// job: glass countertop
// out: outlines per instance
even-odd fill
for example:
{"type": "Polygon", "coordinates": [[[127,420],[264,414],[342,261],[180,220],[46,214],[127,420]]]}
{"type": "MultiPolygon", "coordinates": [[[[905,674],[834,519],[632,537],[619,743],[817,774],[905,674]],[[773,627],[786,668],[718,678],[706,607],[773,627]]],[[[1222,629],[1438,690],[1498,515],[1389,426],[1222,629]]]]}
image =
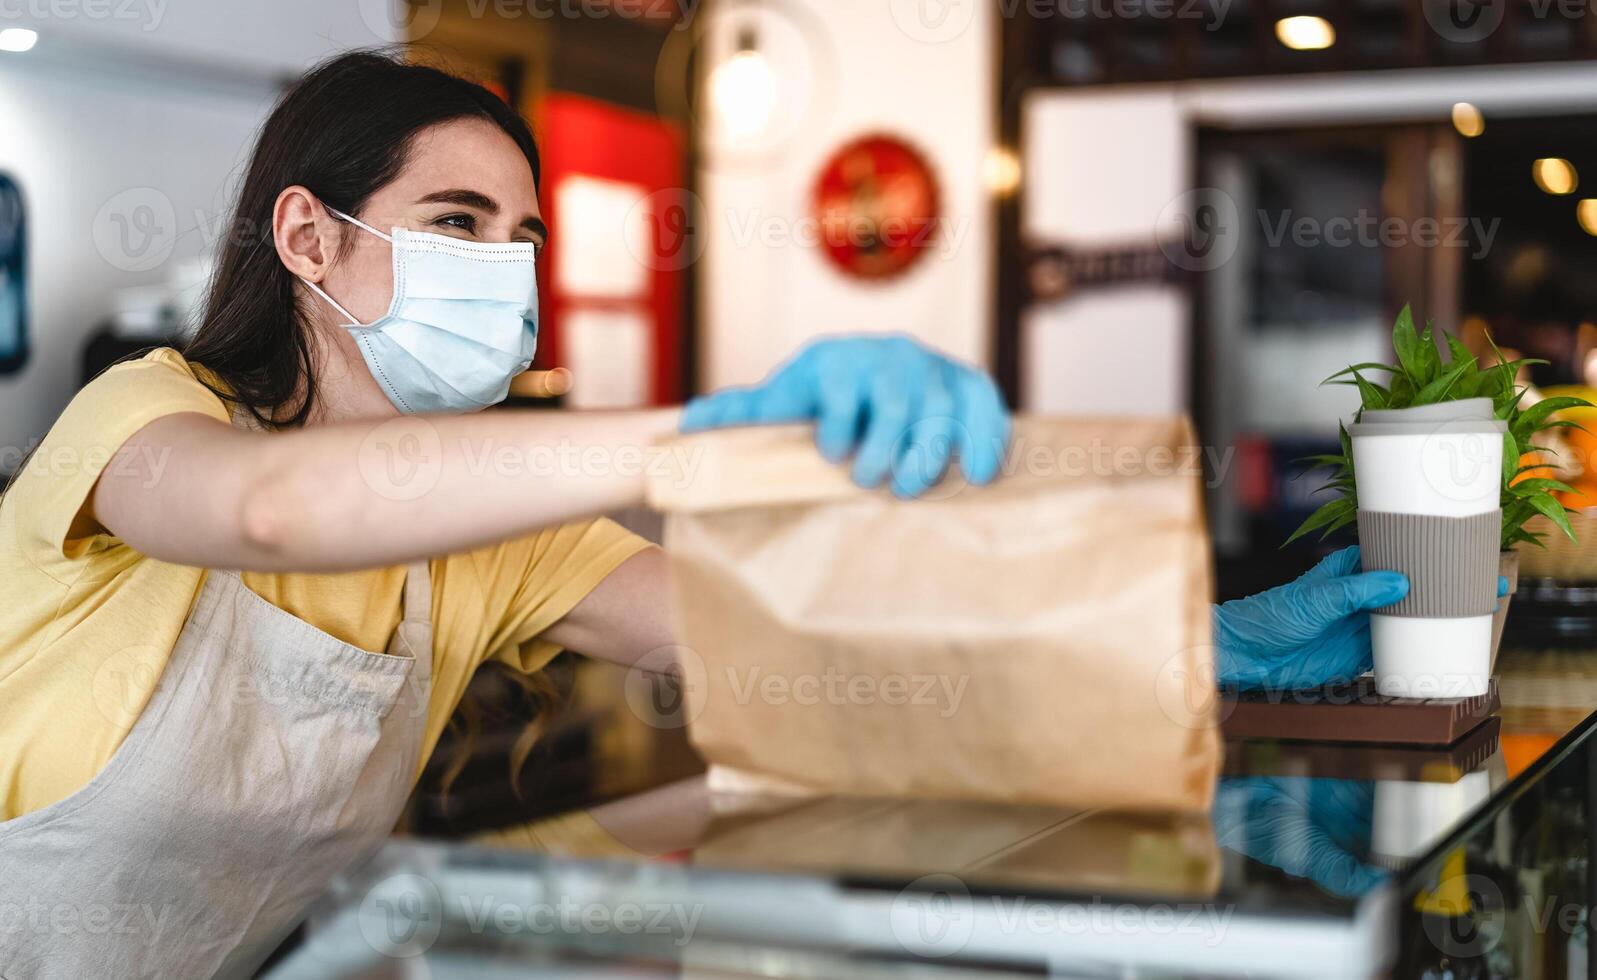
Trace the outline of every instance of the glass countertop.
{"type": "Polygon", "coordinates": [[[558,853],[533,853],[397,839],[367,870],[344,878],[315,915],[309,942],[271,976],[441,976],[466,963],[474,975],[633,973],[642,976],[968,976],[1046,970],[1081,976],[1366,976],[1393,968],[1402,976],[1538,976],[1584,975],[1590,882],[1586,867],[1595,748],[1586,706],[1596,705],[1597,651],[1506,650],[1499,668],[1501,714],[1445,750],[1277,741],[1230,741],[1212,813],[1141,814],[973,803],[752,796],[713,792],[702,777],[644,791],[549,823],[562,829],[558,853]],[[619,928],[621,912],[659,919],[657,930],[619,928]],[[427,973],[380,972],[424,965],[427,973]]]}

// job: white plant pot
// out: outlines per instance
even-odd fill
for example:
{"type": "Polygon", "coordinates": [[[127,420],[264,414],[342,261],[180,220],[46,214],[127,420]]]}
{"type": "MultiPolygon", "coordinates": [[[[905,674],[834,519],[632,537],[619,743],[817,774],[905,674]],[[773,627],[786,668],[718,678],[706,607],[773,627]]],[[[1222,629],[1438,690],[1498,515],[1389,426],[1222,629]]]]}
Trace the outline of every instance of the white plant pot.
{"type": "MultiPolygon", "coordinates": [[[[1493,419],[1490,399],[1473,399],[1403,410],[1366,412],[1360,422],[1349,427],[1360,512],[1467,519],[1499,511],[1504,423],[1493,419]]],[[[1465,698],[1487,693],[1491,669],[1492,613],[1478,615],[1425,616],[1371,613],[1371,631],[1377,689],[1382,695],[1423,698],[1465,698]]],[[[1444,569],[1466,561],[1478,564],[1489,557],[1493,584],[1497,565],[1496,541],[1491,542],[1490,554],[1457,554],[1449,543],[1425,541],[1406,546],[1412,567],[1403,568],[1414,591],[1416,568],[1444,569]]],[[[1363,541],[1367,529],[1361,516],[1361,541],[1365,546],[1367,571],[1377,542],[1363,541]]]]}

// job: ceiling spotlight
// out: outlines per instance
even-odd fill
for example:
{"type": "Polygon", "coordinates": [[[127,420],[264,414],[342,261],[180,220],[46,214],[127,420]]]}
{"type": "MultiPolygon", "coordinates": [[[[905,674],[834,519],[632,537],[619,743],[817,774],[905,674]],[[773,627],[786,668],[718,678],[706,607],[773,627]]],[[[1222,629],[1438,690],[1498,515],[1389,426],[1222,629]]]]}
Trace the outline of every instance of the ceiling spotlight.
{"type": "Polygon", "coordinates": [[[1467,102],[1458,102],[1453,105],[1451,112],[1452,122],[1457,132],[1463,136],[1470,138],[1479,137],[1484,131],[1485,125],[1483,116],[1480,110],[1472,104],[1467,102]]]}
{"type": "Polygon", "coordinates": [[[1335,31],[1329,21],[1322,17],[1309,15],[1302,15],[1283,18],[1275,23],[1275,32],[1278,39],[1287,48],[1295,50],[1321,50],[1331,47],[1335,42],[1336,36],[1335,31]]]}
{"type": "Polygon", "coordinates": [[[6,28],[0,30],[0,51],[16,53],[27,52],[35,46],[38,40],[38,35],[36,31],[24,28],[6,28]]]}
{"type": "Polygon", "coordinates": [[[1572,193],[1578,185],[1578,177],[1575,169],[1569,161],[1561,158],[1539,158],[1533,162],[1533,178],[1538,188],[1547,193],[1555,195],[1566,195],[1572,193]]]}

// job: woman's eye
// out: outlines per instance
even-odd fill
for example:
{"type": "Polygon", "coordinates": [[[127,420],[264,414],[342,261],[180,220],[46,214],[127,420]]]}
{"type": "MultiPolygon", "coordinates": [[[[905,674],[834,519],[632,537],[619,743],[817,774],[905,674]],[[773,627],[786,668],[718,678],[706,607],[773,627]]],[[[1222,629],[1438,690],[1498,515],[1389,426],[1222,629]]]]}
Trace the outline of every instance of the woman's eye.
{"type": "Polygon", "coordinates": [[[474,216],[467,214],[446,215],[434,223],[453,228],[469,233],[474,233],[476,228],[476,220],[474,216]]]}

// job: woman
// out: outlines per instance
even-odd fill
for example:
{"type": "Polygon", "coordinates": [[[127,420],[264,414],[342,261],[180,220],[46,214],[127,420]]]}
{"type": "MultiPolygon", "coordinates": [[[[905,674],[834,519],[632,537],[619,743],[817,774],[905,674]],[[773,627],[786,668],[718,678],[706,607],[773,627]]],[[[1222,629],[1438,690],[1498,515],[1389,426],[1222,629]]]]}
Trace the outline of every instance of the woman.
{"type": "MultiPolygon", "coordinates": [[[[761,421],[815,421],[821,452],[851,462],[854,479],[911,497],[939,478],[952,457],[977,485],[997,475],[1009,420],[988,378],[902,338],[817,341],[758,387],[711,395],[682,412],[469,414],[504,399],[511,377],[528,367],[536,338],[535,256],[547,236],[537,208],[538,154],[525,123],[483,88],[429,69],[357,53],[322,65],[287,94],[261,131],[199,333],[184,353],[166,349],[112,368],[77,395],[0,504],[0,909],[35,910],[0,919],[0,976],[239,976],[260,963],[337,870],[371,852],[388,832],[476,667],[492,659],[535,673],[563,646],[625,665],[669,643],[660,552],[596,515],[639,502],[642,476],[620,465],[592,465],[679,429],[761,421]],[[491,464],[508,452],[525,460],[552,446],[578,447],[583,465],[553,475],[491,464]],[[60,927],[52,909],[138,909],[118,933],[60,927]]],[[[1352,610],[1377,599],[1373,585],[1321,617],[1358,643],[1352,610]]],[[[1246,657],[1294,663],[1293,650],[1254,637],[1246,657]]]]}

